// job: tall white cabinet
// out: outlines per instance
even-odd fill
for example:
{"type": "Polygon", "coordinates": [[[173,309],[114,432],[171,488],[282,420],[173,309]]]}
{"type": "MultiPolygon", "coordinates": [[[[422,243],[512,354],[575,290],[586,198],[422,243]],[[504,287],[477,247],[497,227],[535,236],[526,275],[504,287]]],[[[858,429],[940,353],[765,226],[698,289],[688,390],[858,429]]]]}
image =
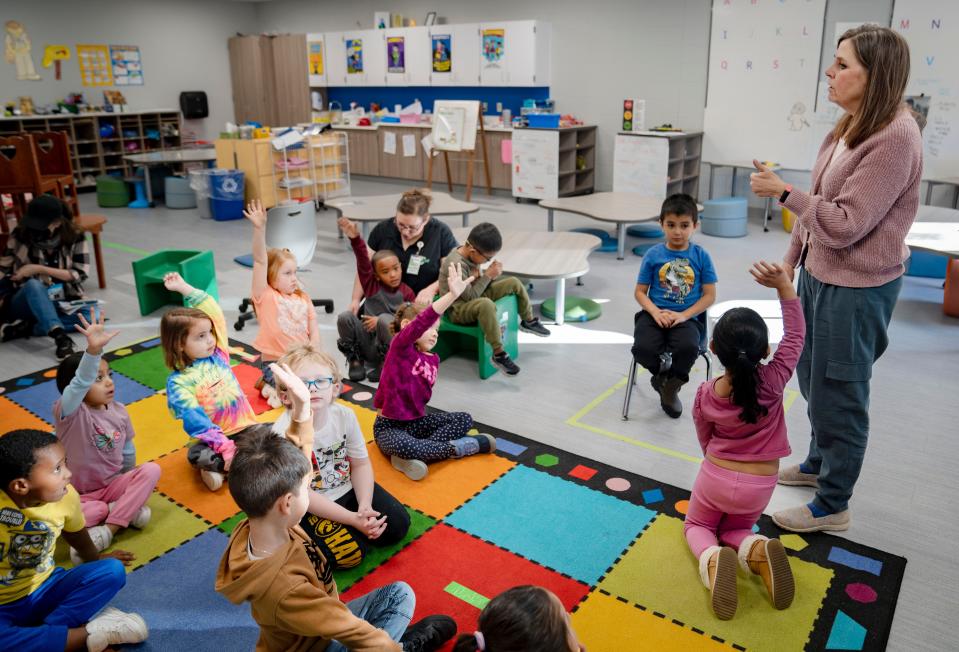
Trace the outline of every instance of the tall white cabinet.
{"type": "Polygon", "coordinates": [[[480,39],[479,24],[461,24],[459,25],[438,25],[430,27],[431,72],[430,81],[431,86],[461,86],[480,85],[480,39]],[[447,72],[437,71],[434,67],[433,59],[435,55],[434,46],[434,39],[439,39],[448,35],[450,52],[448,56],[451,69],[447,72]]]}
{"type": "Polygon", "coordinates": [[[548,24],[538,21],[506,21],[480,24],[480,84],[484,86],[545,86],[550,84],[550,28],[548,24]],[[500,38],[502,42],[501,50],[496,50],[496,44],[500,38]]]}
{"type": "Polygon", "coordinates": [[[331,33],[325,34],[325,49],[327,57],[327,86],[382,86],[386,84],[386,60],[385,41],[382,30],[370,30],[331,33]],[[360,71],[350,72],[349,58],[362,62],[360,71]]]}
{"type": "Polygon", "coordinates": [[[410,27],[406,28],[393,28],[377,31],[382,34],[384,41],[384,51],[386,70],[386,85],[405,86],[428,86],[430,82],[431,59],[429,31],[429,27],[410,27]],[[403,70],[391,72],[391,65],[401,58],[403,70]]]}

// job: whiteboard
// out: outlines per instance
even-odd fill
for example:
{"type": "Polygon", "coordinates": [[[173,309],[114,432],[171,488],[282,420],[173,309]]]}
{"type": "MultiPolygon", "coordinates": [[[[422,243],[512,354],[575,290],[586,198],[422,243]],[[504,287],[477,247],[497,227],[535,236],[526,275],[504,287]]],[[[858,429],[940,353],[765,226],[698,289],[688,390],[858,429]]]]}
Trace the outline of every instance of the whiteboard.
{"type": "Polygon", "coordinates": [[[513,131],[512,140],[512,193],[514,197],[538,199],[556,199],[559,193],[559,132],[554,130],[518,129],[513,131]]]}
{"type": "Polygon", "coordinates": [[[754,158],[778,162],[784,168],[809,169],[809,149],[813,138],[812,119],[816,97],[826,0],[809,0],[802,2],[780,2],[776,0],[759,0],[755,3],[713,0],[707,103],[704,119],[704,160],[712,162],[745,162],[754,158]]]}
{"type": "Polygon", "coordinates": [[[892,27],[906,38],[910,46],[911,72],[906,96],[923,94],[929,96],[927,124],[923,132],[924,152],[924,178],[954,177],[959,175],[959,45],[959,3],[939,0],[897,0],[894,9],[892,27]]]}
{"type": "Polygon", "coordinates": [[[434,118],[431,132],[434,149],[449,151],[471,151],[475,149],[479,114],[479,101],[473,100],[435,100],[433,110],[434,118]]]}
{"type": "Polygon", "coordinates": [[[619,134],[615,138],[613,185],[613,192],[635,192],[647,197],[662,199],[666,197],[669,151],[669,142],[667,138],[634,136],[619,134]]]}

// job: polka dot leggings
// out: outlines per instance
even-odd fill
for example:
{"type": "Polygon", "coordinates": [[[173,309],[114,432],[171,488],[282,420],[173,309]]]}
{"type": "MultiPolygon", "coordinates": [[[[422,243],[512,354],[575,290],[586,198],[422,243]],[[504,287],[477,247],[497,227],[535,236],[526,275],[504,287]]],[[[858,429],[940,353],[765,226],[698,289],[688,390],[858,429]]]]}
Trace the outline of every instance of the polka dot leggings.
{"type": "Polygon", "coordinates": [[[376,417],[373,428],[374,438],[377,445],[384,454],[405,459],[418,459],[426,462],[444,460],[452,457],[453,449],[447,442],[466,436],[473,423],[472,417],[466,412],[453,412],[451,413],[432,413],[411,421],[392,420],[381,416],[376,417]]]}

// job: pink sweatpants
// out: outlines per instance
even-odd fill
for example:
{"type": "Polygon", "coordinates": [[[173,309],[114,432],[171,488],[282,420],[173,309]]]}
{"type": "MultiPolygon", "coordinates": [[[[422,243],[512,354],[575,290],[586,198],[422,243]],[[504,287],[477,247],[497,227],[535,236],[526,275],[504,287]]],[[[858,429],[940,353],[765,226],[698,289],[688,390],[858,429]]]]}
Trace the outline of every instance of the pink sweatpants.
{"type": "Polygon", "coordinates": [[[685,520],[684,532],[690,549],[698,559],[706,549],[720,542],[737,550],[744,539],[753,534],[752,528],[768,504],[777,482],[777,475],[762,476],[729,470],[720,467],[704,459],[694,484],[685,520]]]}
{"type": "Polygon", "coordinates": [[[86,526],[90,527],[104,523],[127,527],[138,511],[148,500],[156,485],[161,473],[160,467],[152,462],[146,462],[124,474],[117,476],[105,487],[99,490],[80,495],[82,509],[86,522],[86,526]],[[108,503],[115,503],[112,512],[108,503]]]}

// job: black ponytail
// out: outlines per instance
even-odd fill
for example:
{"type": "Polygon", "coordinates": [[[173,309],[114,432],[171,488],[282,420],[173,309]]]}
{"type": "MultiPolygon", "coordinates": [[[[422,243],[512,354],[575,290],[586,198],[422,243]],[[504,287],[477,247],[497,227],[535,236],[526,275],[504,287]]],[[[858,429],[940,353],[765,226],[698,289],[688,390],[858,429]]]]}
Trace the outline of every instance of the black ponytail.
{"type": "Polygon", "coordinates": [[[748,308],[734,308],[723,315],[714,327],[712,339],[713,347],[722,364],[730,374],[732,379],[731,401],[742,409],[740,417],[745,423],[756,423],[760,417],[767,414],[767,409],[759,404],[757,396],[758,384],[757,367],[768,351],[768,329],[759,314],[748,308]]]}
{"type": "MultiPolygon", "coordinates": [[[[561,652],[569,649],[567,622],[564,612],[557,604],[549,591],[539,586],[525,585],[508,589],[491,600],[480,614],[477,625],[485,641],[485,652],[519,651],[530,652],[561,652]]],[[[476,637],[471,633],[464,633],[457,638],[452,652],[474,652],[478,649],[476,637]]]]}

